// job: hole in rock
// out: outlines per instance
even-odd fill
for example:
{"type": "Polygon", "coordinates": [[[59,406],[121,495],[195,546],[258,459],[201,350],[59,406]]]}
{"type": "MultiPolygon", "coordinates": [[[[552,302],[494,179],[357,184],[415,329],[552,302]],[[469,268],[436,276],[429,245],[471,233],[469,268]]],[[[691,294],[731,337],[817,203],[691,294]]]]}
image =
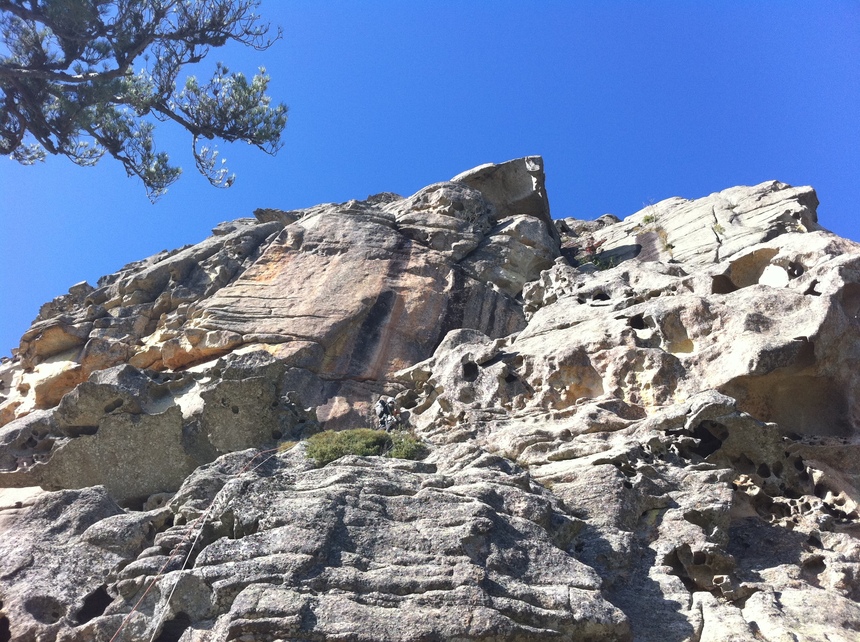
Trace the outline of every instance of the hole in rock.
{"type": "Polygon", "coordinates": [[[597,301],[610,301],[610,296],[604,292],[599,291],[592,294],[592,300],[597,301]]]}
{"type": "Polygon", "coordinates": [[[815,496],[821,499],[824,499],[828,491],[826,487],[823,484],[819,483],[815,484],[813,492],[815,496]]]}
{"type": "Polygon", "coordinates": [[[76,614],[75,619],[79,624],[83,624],[102,615],[113,600],[108,593],[105,586],[103,585],[85,597],[84,602],[80,610],[76,614]]]}
{"type": "Polygon", "coordinates": [[[130,511],[134,511],[136,512],[143,511],[145,503],[149,496],[142,496],[140,497],[136,497],[128,498],[122,501],[118,502],[120,506],[130,511]]]}
{"type": "Polygon", "coordinates": [[[518,379],[517,375],[513,373],[508,373],[510,374],[507,374],[504,380],[506,383],[510,384],[514,383],[518,381],[518,379]]]}
{"type": "Polygon", "coordinates": [[[24,609],[38,621],[45,624],[53,624],[59,621],[65,615],[65,609],[61,603],[53,597],[47,596],[35,596],[26,600],[24,604],[24,609]]]}
{"type": "Polygon", "coordinates": [[[762,248],[745,255],[731,262],[729,272],[729,278],[738,288],[742,288],[757,284],[760,280],[766,268],[770,265],[770,261],[778,254],[779,250],[772,248],[762,248]]]}
{"type": "Polygon", "coordinates": [[[695,551],[692,557],[692,561],[694,565],[702,565],[706,564],[707,560],[707,556],[704,552],[700,551],[695,551]]]}
{"type": "Polygon", "coordinates": [[[0,642],[11,642],[11,638],[10,625],[8,618],[5,616],[0,616],[0,642]]]}
{"type": "Polygon", "coordinates": [[[842,510],[830,505],[831,504],[824,503],[821,505],[821,509],[828,514],[840,520],[846,521],[850,519],[849,514],[842,510]]]}
{"type": "Polygon", "coordinates": [[[806,571],[816,576],[820,574],[826,570],[826,565],[822,556],[818,555],[815,555],[803,561],[802,566],[804,571],[806,571]]]}
{"type": "Polygon", "coordinates": [[[71,437],[87,436],[94,435],[98,432],[98,426],[68,426],[63,429],[66,434],[71,437]]]}
{"type": "Polygon", "coordinates": [[[468,362],[463,364],[463,379],[468,382],[472,382],[477,380],[479,373],[479,369],[477,364],[472,362],[468,362]]]}
{"type": "Polygon", "coordinates": [[[283,433],[282,432],[278,430],[274,430],[271,434],[272,439],[277,440],[282,438],[283,437],[283,433]]]}
{"type": "Polygon", "coordinates": [[[818,285],[819,281],[814,279],[803,293],[804,295],[819,296],[822,294],[816,290],[816,286],[818,285]]]}
{"type": "Polygon", "coordinates": [[[791,507],[787,504],[779,502],[779,503],[772,502],[768,506],[771,513],[775,519],[787,518],[791,516],[791,507]]]}
{"type": "Polygon", "coordinates": [[[788,265],[787,271],[790,278],[796,278],[800,276],[805,272],[805,267],[800,263],[795,261],[791,261],[788,265]]]}
{"type": "Polygon", "coordinates": [[[808,367],[815,364],[815,358],[814,343],[805,336],[793,337],[792,341],[798,342],[799,345],[795,354],[793,366],[799,368],[808,367]]]}
{"type": "Polygon", "coordinates": [[[663,564],[671,568],[670,574],[678,576],[687,590],[692,593],[697,589],[695,582],[689,577],[686,570],[680,560],[676,551],[674,550],[663,558],[663,564]]]}
{"type": "Polygon", "coordinates": [[[238,406],[234,405],[230,407],[233,414],[237,414],[239,413],[239,409],[238,406]]]}
{"type": "Polygon", "coordinates": [[[41,440],[37,445],[36,449],[35,449],[37,453],[44,453],[49,452],[52,448],[55,442],[52,438],[47,438],[41,440]]]}
{"type": "Polygon", "coordinates": [[[793,466],[797,471],[801,472],[805,471],[806,467],[801,458],[796,458],[793,462],[793,466]]]}
{"type": "Polygon", "coordinates": [[[727,437],[728,432],[725,426],[716,422],[706,420],[697,425],[693,432],[693,437],[698,440],[698,444],[690,450],[701,457],[705,458],[717,451],[722,445],[723,440],[727,437]]]}
{"type": "Polygon", "coordinates": [[[585,304],[586,302],[586,300],[585,299],[581,297],[577,297],[576,301],[580,304],[585,304]]]}
{"type": "Polygon", "coordinates": [[[716,275],[712,277],[711,292],[713,294],[728,294],[736,291],[739,289],[731,280],[727,275],[716,275]]]}
{"type": "Polygon", "coordinates": [[[418,396],[412,391],[408,391],[405,397],[400,398],[400,405],[402,409],[412,409],[417,405],[418,401],[418,396]]]}
{"type": "Polygon", "coordinates": [[[637,314],[632,317],[628,318],[628,326],[636,330],[644,330],[646,327],[643,314],[637,314]]]}
{"type": "Polygon", "coordinates": [[[713,520],[704,513],[698,510],[692,510],[684,513],[683,517],[687,521],[700,527],[707,532],[711,526],[713,520]]]}
{"type": "Polygon", "coordinates": [[[106,414],[110,413],[119,408],[123,405],[124,401],[121,399],[116,399],[108,404],[104,407],[104,411],[106,414]]]}
{"type": "Polygon", "coordinates": [[[771,472],[769,467],[764,462],[758,466],[757,471],[758,476],[765,479],[770,477],[771,472]]]}
{"type": "Polygon", "coordinates": [[[184,633],[191,625],[191,620],[188,614],[183,612],[179,612],[174,619],[165,622],[160,633],[154,642],[178,642],[184,633]]]}

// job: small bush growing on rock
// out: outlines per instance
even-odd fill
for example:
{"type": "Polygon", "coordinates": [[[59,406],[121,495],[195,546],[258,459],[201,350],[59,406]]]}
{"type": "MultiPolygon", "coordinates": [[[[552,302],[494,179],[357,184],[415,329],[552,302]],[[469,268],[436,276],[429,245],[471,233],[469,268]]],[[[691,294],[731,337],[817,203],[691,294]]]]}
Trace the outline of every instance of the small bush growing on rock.
{"type": "Polygon", "coordinates": [[[408,433],[400,432],[392,435],[392,442],[391,447],[387,454],[390,457],[400,459],[417,460],[423,458],[426,454],[427,450],[423,443],[415,437],[408,433]]]}
{"type": "Polygon", "coordinates": [[[420,441],[407,433],[397,433],[392,435],[384,431],[364,428],[339,431],[325,431],[311,436],[307,442],[307,455],[321,467],[345,455],[372,456],[384,455],[395,458],[406,459],[417,459],[423,456],[427,450],[420,441]]]}

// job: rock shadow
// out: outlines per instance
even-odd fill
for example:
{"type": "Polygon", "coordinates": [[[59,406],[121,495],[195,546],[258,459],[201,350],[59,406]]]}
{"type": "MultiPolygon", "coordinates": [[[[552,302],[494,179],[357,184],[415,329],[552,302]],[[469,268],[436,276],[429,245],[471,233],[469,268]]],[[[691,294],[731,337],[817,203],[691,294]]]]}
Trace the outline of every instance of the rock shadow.
{"type": "Polygon", "coordinates": [[[582,552],[580,560],[596,569],[605,582],[602,592],[603,596],[627,616],[633,640],[637,642],[680,642],[694,638],[695,630],[684,612],[690,609],[690,597],[687,604],[666,595],[665,587],[649,576],[649,570],[664,563],[657,560],[657,552],[648,546],[656,537],[656,531],[666,512],[662,510],[646,533],[638,532],[631,542],[628,550],[618,551],[610,541],[603,537],[600,530],[587,524],[579,536],[582,552]],[[634,564],[628,565],[631,560],[637,560],[634,564]]]}
{"type": "Polygon", "coordinates": [[[734,521],[729,528],[729,542],[726,550],[736,559],[738,575],[742,581],[762,582],[767,580],[761,576],[761,571],[781,565],[800,565],[802,553],[817,545],[820,547],[820,540],[805,533],[793,531],[777,525],[771,524],[757,517],[747,517],[734,521]]]}

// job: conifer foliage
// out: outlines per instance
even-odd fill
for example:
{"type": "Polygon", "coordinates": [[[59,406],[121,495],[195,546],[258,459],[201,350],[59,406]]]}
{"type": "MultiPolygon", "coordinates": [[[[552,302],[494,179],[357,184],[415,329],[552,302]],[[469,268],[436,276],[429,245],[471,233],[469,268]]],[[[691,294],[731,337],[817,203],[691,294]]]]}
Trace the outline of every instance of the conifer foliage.
{"type": "Polygon", "coordinates": [[[179,83],[181,68],[202,61],[212,49],[234,41],[262,50],[272,44],[268,29],[254,12],[260,0],[0,0],[0,153],[28,165],[52,155],[64,155],[80,166],[93,165],[106,153],[120,161],[130,176],[139,176],[154,202],[180,176],[181,168],[171,165],[166,153],[155,150],[153,119],[176,122],[190,132],[196,166],[214,186],[228,187],[234,179],[208,140],[245,141],[272,155],[279,149],[288,111],[283,104],[274,105],[266,93],[269,79],[263,68],[250,79],[218,63],[210,80],[201,82],[193,75],[179,83]]]}

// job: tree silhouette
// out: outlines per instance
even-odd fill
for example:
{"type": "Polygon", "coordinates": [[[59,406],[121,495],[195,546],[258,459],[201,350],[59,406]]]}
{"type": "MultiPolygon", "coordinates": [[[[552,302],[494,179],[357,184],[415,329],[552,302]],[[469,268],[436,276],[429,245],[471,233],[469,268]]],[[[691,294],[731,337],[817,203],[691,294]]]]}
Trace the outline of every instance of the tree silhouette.
{"type": "Polygon", "coordinates": [[[46,158],[47,154],[64,155],[78,165],[92,166],[106,153],[120,161],[128,174],[140,177],[153,203],[180,176],[181,168],[171,165],[166,153],[155,151],[153,119],[176,122],[191,133],[193,154],[199,171],[215,186],[229,187],[234,179],[207,140],[244,141],[273,155],[280,147],[287,109],[283,104],[274,105],[266,94],[269,78],[262,67],[250,80],[218,63],[210,81],[201,83],[192,75],[180,87],[176,81],[182,67],[202,61],[212,49],[233,41],[262,50],[271,45],[268,25],[261,25],[255,12],[260,0],[0,0],[0,62],[0,152],[26,165],[46,158]]]}

